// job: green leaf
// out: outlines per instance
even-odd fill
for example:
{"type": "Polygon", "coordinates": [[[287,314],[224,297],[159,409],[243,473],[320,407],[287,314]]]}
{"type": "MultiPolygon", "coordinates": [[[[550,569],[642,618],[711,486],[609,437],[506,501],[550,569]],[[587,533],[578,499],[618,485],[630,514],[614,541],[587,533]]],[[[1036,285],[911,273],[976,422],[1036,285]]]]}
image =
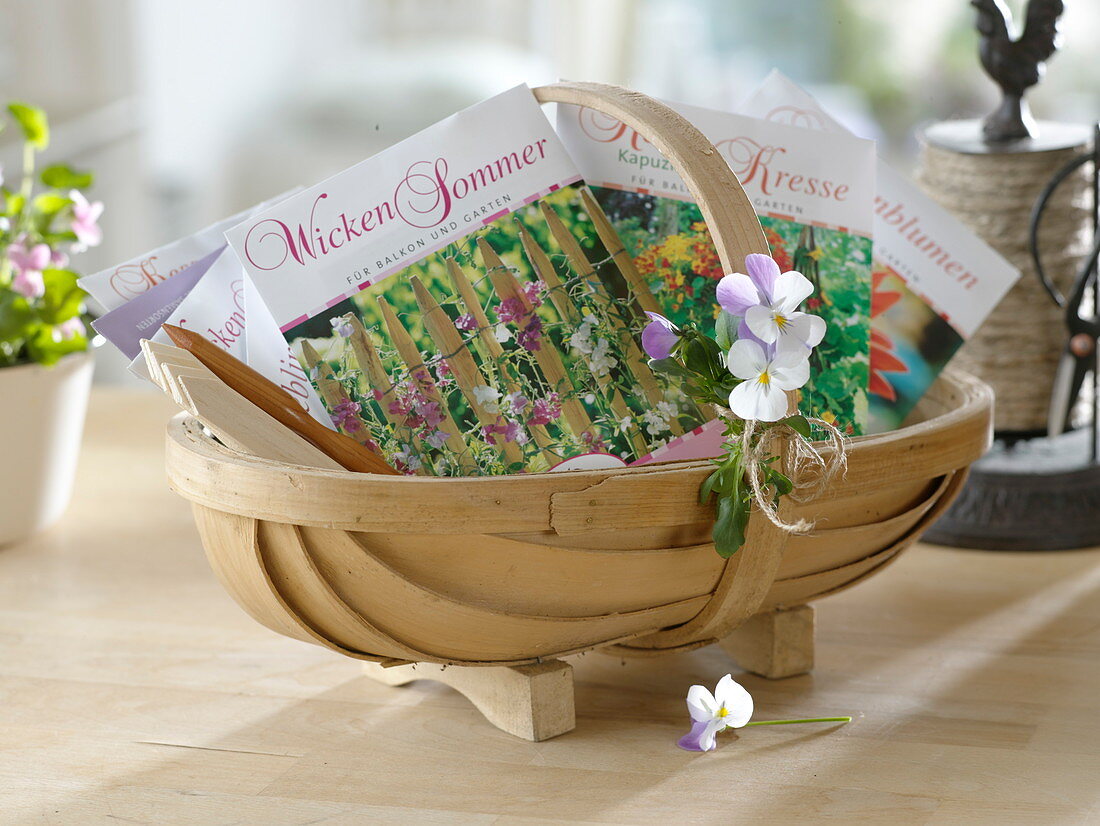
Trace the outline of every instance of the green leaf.
{"type": "Polygon", "coordinates": [[[67,207],[71,205],[72,201],[67,197],[53,193],[46,193],[34,197],[33,204],[34,209],[44,217],[51,218],[67,207]]]}
{"type": "Polygon", "coordinates": [[[720,478],[721,468],[711,473],[707,478],[700,486],[700,494],[699,498],[700,504],[705,505],[713,494],[715,486],[720,478]]]}
{"type": "Polygon", "coordinates": [[[724,365],[724,359],[725,353],[715,340],[707,336],[699,335],[698,340],[706,351],[712,364],[720,368],[724,365]]]}
{"type": "Polygon", "coordinates": [[[715,322],[715,341],[719,348],[724,352],[729,350],[733,342],[737,340],[737,332],[739,324],[739,320],[734,316],[723,310],[722,310],[715,322]]]}
{"type": "Polygon", "coordinates": [[[45,292],[41,299],[40,314],[42,321],[49,325],[59,324],[72,318],[81,312],[86,295],[77,284],[78,274],[69,270],[55,269],[43,270],[43,278],[45,285],[45,292]]]}
{"type": "Polygon", "coordinates": [[[86,350],[88,345],[86,335],[76,335],[68,339],[55,339],[52,326],[41,325],[27,342],[27,355],[34,361],[47,366],[54,364],[66,355],[86,350]]]}
{"type": "Polygon", "coordinates": [[[50,187],[62,190],[75,189],[84,189],[91,186],[95,180],[91,172],[79,172],[64,164],[54,164],[43,170],[40,177],[43,184],[50,187]]]}
{"type": "Polygon", "coordinates": [[[22,212],[26,202],[25,197],[19,193],[15,193],[4,191],[4,214],[8,216],[15,216],[22,212]]]}
{"type": "Polygon", "coordinates": [[[47,118],[45,112],[40,109],[18,102],[11,102],[8,107],[8,111],[15,119],[21,128],[27,142],[39,150],[44,150],[49,145],[49,130],[47,118]]]}
{"type": "Polygon", "coordinates": [[[718,499],[717,508],[717,517],[712,533],[712,537],[718,554],[723,558],[729,558],[744,545],[749,513],[748,506],[740,496],[723,496],[718,499]]]}
{"type": "Polygon", "coordinates": [[[46,231],[42,232],[43,237],[43,241],[52,247],[56,247],[64,243],[72,243],[78,241],[74,231],[68,230],[61,232],[46,231]]]}
{"type": "Polygon", "coordinates": [[[807,419],[801,415],[793,415],[783,420],[783,423],[789,426],[805,439],[812,440],[811,433],[811,426],[807,419]]]}
{"type": "Polygon", "coordinates": [[[769,468],[767,472],[767,482],[776,488],[776,498],[789,494],[793,489],[793,483],[786,475],[776,470],[769,468]]]}
{"type": "Polygon", "coordinates": [[[713,378],[718,376],[720,353],[716,343],[707,337],[700,335],[695,335],[685,342],[682,353],[685,365],[689,371],[698,375],[713,378]]]}
{"type": "Polygon", "coordinates": [[[26,299],[14,291],[0,288],[0,341],[16,341],[28,338],[35,332],[35,328],[39,325],[37,314],[26,299]]]}
{"type": "Polygon", "coordinates": [[[655,372],[680,378],[685,378],[690,377],[690,373],[676,360],[672,358],[666,358],[664,359],[650,359],[648,362],[649,367],[655,372]]]}

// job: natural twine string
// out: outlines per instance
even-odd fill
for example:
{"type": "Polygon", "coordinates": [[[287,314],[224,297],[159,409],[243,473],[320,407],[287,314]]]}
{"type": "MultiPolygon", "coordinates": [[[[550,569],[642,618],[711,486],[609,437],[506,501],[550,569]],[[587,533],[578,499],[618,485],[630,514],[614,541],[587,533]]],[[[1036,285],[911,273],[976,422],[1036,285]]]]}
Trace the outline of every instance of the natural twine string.
{"type": "MultiPolygon", "coordinates": [[[[787,424],[776,424],[764,430],[756,440],[758,422],[747,419],[741,438],[741,445],[745,474],[750,484],[755,505],[776,528],[789,534],[805,534],[813,529],[815,522],[801,518],[793,522],[787,522],[780,517],[773,502],[773,489],[764,482],[767,460],[776,455],[778,446],[784,446],[780,456],[784,473],[792,481],[793,489],[788,496],[794,502],[804,504],[819,496],[836,476],[845,474],[847,467],[847,439],[837,427],[818,418],[806,417],[810,424],[825,432],[832,450],[827,458],[810,442],[787,424]]],[[[723,417],[732,417],[732,411],[722,410],[723,417]]]]}
{"type": "MultiPolygon", "coordinates": [[[[929,194],[1021,270],[1021,278],[985,322],[960,350],[953,364],[983,377],[996,391],[995,427],[1000,431],[1030,431],[1044,428],[1057,363],[1062,351],[1066,334],[1061,312],[1039,284],[1026,243],[1030,212],[1043,187],[1064,164],[1087,150],[1087,146],[1031,153],[963,154],[924,143],[922,148],[916,179],[929,194]]],[[[1088,168],[1083,168],[1060,187],[1044,214],[1039,240],[1045,269],[1063,286],[1074,273],[1087,245],[1090,216],[1088,168]]]]}

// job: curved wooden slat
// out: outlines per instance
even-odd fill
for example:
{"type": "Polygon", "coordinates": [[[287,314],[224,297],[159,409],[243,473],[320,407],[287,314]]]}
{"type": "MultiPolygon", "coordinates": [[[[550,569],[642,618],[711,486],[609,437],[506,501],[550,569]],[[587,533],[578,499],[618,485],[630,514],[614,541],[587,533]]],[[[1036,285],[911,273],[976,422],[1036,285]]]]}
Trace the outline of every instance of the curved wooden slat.
{"type": "MultiPolygon", "coordinates": [[[[713,510],[698,504],[696,491],[712,466],[705,462],[673,463],[628,469],[449,479],[421,477],[403,478],[292,466],[237,454],[217,446],[200,433],[189,432],[179,416],[169,428],[167,465],[170,483],[186,499],[224,511],[295,524],[339,527],[348,530],[457,534],[538,532],[557,526],[560,532],[614,530],[626,524],[638,528],[703,523],[713,519],[713,510]],[[610,483],[593,495],[589,490],[605,481],[610,483]]],[[[948,370],[930,392],[957,401],[959,405],[935,419],[885,434],[850,440],[848,474],[832,484],[826,498],[831,501],[872,495],[888,487],[936,478],[969,465],[990,445],[992,392],[971,376],[948,370]]]]}
{"type": "Polygon", "coordinates": [[[853,563],[827,571],[790,579],[776,581],[763,602],[763,608],[768,609],[781,606],[794,606],[834,594],[853,586],[896,560],[904,550],[916,542],[927,527],[941,515],[957,496],[968,475],[968,470],[962,470],[952,475],[942,494],[918,523],[903,537],[885,548],[853,563]]]}
{"type": "Polygon", "coordinates": [[[891,518],[866,524],[831,529],[818,527],[808,535],[791,537],[788,542],[783,561],[777,574],[778,580],[825,571],[859,559],[875,549],[893,543],[911,531],[936,504],[949,488],[954,474],[942,478],[919,504],[891,518]]]}
{"type": "Polygon", "coordinates": [[[576,617],[522,615],[496,611],[452,599],[406,579],[370,554],[345,531],[303,528],[300,534],[312,560],[341,600],[376,628],[406,645],[428,653],[427,659],[443,661],[485,660],[507,661],[556,655],[564,651],[589,648],[661,627],[683,622],[699,613],[708,600],[706,596],[629,612],[576,617]]]}
{"type": "Polygon", "coordinates": [[[375,656],[336,644],[310,627],[282,597],[270,578],[259,550],[256,520],[212,510],[195,505],[193,509],[197,526],[211,567],[226,590],[253,619],[276,633],[306,642],[317,644],[353,658],[386,661],[391,658],[375,656]]]}
{"type": "Polygon", "coordinates": [[[329,586],[309,556],[296,526],[270,522],[260,522],[257,529],[260,551],[269,579],[287,605],[317,634],[336,646],[397,660],[414,661],[423,659],[425,653],[403,645],[366,622],[361,615],[350,609],[329,586]]]}
{"type": "Polygon", "coordinates": [[[590,107],[613,117],[646,138],[674,166],[700,208],[725,271],[732,272],[740,269],[746,255],[753,253],[771,254],[752,205],[735,175],[710,141],[691,123],[667,106],[645,95],[615,86],[596,83],[567,82],[538,87],[531,91],[541,103],[556,102],[590,107]]]}
{"type": "Polygon", "coordinates": [[[349,534],[364,549],[409,580],[456,600],[493,609],[518,613],[577,617],[636,610],[711,594],[721,574],[724,562],[715,553],[712,544],[630,551],[580,549],[531,543],[490,535],[482,536],[458,548],[431,535],[356,534],[349,534]]]}
{"type": "MultiPolygon", "coordinates": [[[[699,640],[723,637],[755,613],[766,596],[778,570],[787,536],[758,514],[750,521],[745,544],[734,556],[727,560],[722,575],[710,599],[702,610],[688,622],[636,640],[633,644],[639,647],[657,647],[678,646],[699,640]]],[[[781,505],[780,515],[785,513],[781,505]]]]}
{"type": "Polygon", "coordinates": [[[713,525],[710,521],[672,526],[649,526],[637,527],[629,526],[611,530],[593,531],[563,537],[552,531],[495,534],[502,538],[515,540],[534,545],[546,545],[573,549],[628,552],[670,548],[684,548],[709,543],[713,525]]]}
{"type": "Polygon", "coordinates": [[[854,498],[835,499],[830,495],[820,496],[809,502],[796,508],[795,513],[813,521],[816,529],[837,529],[875,523],[899,516],[926,501],[936,485],[932,478],[918,477],[901,483],[882,487],[854,498]]]}

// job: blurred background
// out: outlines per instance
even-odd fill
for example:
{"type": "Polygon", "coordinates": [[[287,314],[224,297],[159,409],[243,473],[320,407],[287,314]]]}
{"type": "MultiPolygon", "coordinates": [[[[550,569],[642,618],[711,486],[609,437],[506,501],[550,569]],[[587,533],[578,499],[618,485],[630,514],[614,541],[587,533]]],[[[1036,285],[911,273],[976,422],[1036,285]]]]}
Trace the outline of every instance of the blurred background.
{"type": "MultiPolygon", "coordinates": [[[[978,67],[973,15],[966,0],[412,0],[0,0],[0,88],[4,100],[20,99],[47,109],[55,132],[46,160],[65,159],[98,173],[94,197],[106,203],[103,244],[77,258],[73,266],[88,274],[188,233],[296,184],[313,184],[459,109],[523,81],[533,85],[561,78],[617,82],[659,97],[718,108],[734,108],[775,66],[810,89],[856,133],[880,141],[880,152],[904,171],[915,157],[915,128],[934,119],[983,116],[996,102],[995,88],[978,67]]],[[[1039,118],[1087,122],[1098,117],[1100,84],[1094,46],[1100,39],[1100,2],[1066,0],[1063,50],[1051,63],[1048,79],[1029,99],[1039,118]]],[[[132,381],[119,354],[109,347],[100,349],[97,381],[132,381]]],[[[16,169],[17,148],[8,134],[0,137],[0,164],[16,169]]],[[[1022,2],[1008,3],[1022,19],[1022,2]]]]}

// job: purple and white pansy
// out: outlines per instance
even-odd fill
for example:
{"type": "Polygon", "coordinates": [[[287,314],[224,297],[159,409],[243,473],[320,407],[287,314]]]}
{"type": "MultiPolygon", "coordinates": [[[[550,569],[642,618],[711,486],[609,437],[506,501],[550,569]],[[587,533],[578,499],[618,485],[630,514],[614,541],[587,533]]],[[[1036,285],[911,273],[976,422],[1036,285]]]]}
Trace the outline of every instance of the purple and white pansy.
{"type": "Polygon", "coordinates": [[[813,284],[800,273],[794,271],[782,272],[771,257],[761,254],[751,254],[745,257],[747,274],[735,273],[724,276],[717,286],[716,297],[723,310],[744,320],[751,333],[763,342],[772,343],[784,338],[801,342],[807,349],[816,346],[824,336],[826,325],[822,318],[798,311],[799,305],[813,294],[813,284]]]}
{"type": "Polygon", "coordinates": [[[687,694],[687,705],[692,721],[692,729],[677,742],[680,747],[690,751],[709,751],[716,748],[716,735],[728,728],[741,728],[751,720],[754,709],[753,699],[747,690],[734,681],[731,675],[727,674],[719,680],[713,694],[703,685],[692,685],[687,694]]]}
{"type": "Polygon", "coordinates": [[[738,729],[750,726],[767,726],[814,723],[851,723],[851,716],[824,717],[776,720],[750,721],[754,711],[753,698],[746,689],[733,680],[731,675],[727,674],[718,681],[713,694],[703,685],[692,685],[687,694],[687,706],[692,722],[690,731],[678,740],[677,745],[686,751],[703,752],[714,750],[717,746],[716,735],[728,729],[738,729]]]}
{"type": "Polygon", "coordinates": [[[651,358],[658,359],[669,358],[675,345],[679,338],[679,329],[668,319],[657,313],[647,311],[646,315],[652,320],[642,331],[642,342],[644,350],[651,358]]]}
{"type": "MultiPolygon", "coordinates": [[[[814,291],[813,284],[798,271],[781,272],[775,261],[765,254],[749,254],[745,262],[746,272],[725,275],[717,285],[716,298],[725,315],[719,323],[737,330],[737,340],[730,342],[724,361],[731,374],[740,381],[729,394],[729,409],[741,419],[769,422],[779,421],[787,415],[786,392],[800,389],[809,379],[808,359],[813,348],[823,340],[827,326],[823,319],[797,309],[814,291]]],[[[652,359],[669,359],[682,333],[668,318],[649,312],[650,322],[642,332],[642,347],[652,359]]]]}

